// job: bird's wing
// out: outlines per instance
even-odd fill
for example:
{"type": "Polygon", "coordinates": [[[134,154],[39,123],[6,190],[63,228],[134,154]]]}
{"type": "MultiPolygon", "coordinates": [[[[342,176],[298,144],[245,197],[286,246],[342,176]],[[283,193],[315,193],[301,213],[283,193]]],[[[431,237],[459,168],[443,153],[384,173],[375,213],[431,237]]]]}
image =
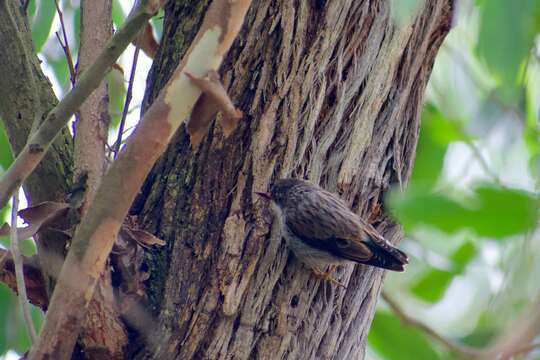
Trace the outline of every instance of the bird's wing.
{"type": "Polygon", "coordinates": [[[369,260],[373,254],[369,247],[362,239],[364,235],[360,218],[349,209],[343,201],[332,194],[323,190],[318,190],[304,193],[294,199],[295,205],[288,207],[289,211],[286,212],[286,221],[289,228],[294,234],[306,243],[316,248],[327,251],[338,257],[358,262],[364,262],[369,260]]]}
{"type": "Polygon", "coordinates": [[[338,257],[357,262],[403,272],[404,266],[408,261],[406,254],[397,249],[389,243],[372,227],[362,221],[360,217],[352,212],[343,201],[332,194],[323,190],[306,192],[291,201],[295,201],[295,206],[287,208],[292,210],[286,212],[286,221],[289,228],[295,235],[306,243],[318,249],[327,251],[338,257]]]}

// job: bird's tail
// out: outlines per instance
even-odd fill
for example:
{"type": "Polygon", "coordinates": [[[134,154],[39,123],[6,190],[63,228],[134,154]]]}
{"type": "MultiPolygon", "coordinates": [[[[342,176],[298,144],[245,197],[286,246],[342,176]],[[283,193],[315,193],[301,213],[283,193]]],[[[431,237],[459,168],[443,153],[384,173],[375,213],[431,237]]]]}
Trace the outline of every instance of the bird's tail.
{"type": "Polygon", "coordinates": [[[370,241],[364,242],[369,248],[372,253],[371,259],[361,262],[365,264],[399,272],[404,271],[404,267],[408,262],[408,256],[402,251],[391,245],[390,243],[383,239],[379,240],[379,239],[370,238],[370,241]]]}

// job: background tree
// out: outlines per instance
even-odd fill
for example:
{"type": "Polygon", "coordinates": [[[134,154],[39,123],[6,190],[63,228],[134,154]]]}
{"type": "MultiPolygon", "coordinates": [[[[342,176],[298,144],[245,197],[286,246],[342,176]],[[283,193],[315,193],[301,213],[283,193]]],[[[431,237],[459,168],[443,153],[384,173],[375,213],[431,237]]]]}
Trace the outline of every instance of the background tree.
{"type": "MultiPolygon", "coordinates": [[[[393,276],[384,297],[394,315],[380,307],[369,340],[378,357],[397,359],[406,357],[435,358],[449,354],[492,358],[508,350],[529,352],[536,330],[525,329],[520,341],[499,342],[483,351],[462,344],[485,347],[503,327],[488,325],[492,335],[473,341],[464,337],[456,340],[411,315],[424,311],[421,307],[402,309],[403,293],[430,304],[440,301],[455,277],[463,276],[484,245],[476,239],[461,240],[462,229],[472,229],[474,236],[503,238],[531,232],[536,222],[536,195],[513,189],[496,175],[492,186],[474,187],[469,198],[440,192],[442,162],[454,141],[466,144],[477,158],[478,144],[466,128],[446,115],[444,103],[431,90],[423,121],[422,140],[412,183],[404,194],[391,196],[385,207],[383,196],[393,186],[403,190],[411,173],[420,124],[419,113],[435,56],[449,28],[456,9],[451,1],[363,2],[285,2],[257,1],[252,4],[240,32],[220,71],[227,91],[244,116],[232,133],[229,120],[220,113],[207,129],[190,134],[201,143],[193,145],[185,128],[181,128],[146,180],[131,210],[130,220],[164,240],[166,245],[145,252],[143,265],[139,246],[128,258],[135,267],[123,267],[126,239],[126,227],[110,262],[114,270],[112,281],[118,304],[112,302],[112,313],[102,309],[110,297],[94,298],[78,343],[79,357],[115,356],[173,358],[277,358],[349,358],[363,354],[384,271],[362,266],[345,266],[336,276],[349,287],[345,290],[320,282],[289,253],[272,225],[267,206],[253,198],[253,191],[266,189],[273,179],[289,176],[308,178],[339,194],[394,243],[403,235],[388,215],[388,203],[412,237],[442,237],[426,226],[454,234],[452,244],[439,253],[451,262],[451,268],[427,260],[409,241],[405,245],[415,260],[407,273],[393,276]],[[143,306],[133,303],[133,294],[144,289],[149,299],[143,306]],[[471,211],[469,203],[484,204],[471,211]],[[401,292],[397,302],[392,294],[401,292]],[[403,327],[399,319],[412,325],[403,327]]],[[[49,84],[43,77],[23,24],[25,16],[14,1],[3,4],[7,11],[0,15],[2,43],[12,44],[0,64],[6,71],[0,105],[1,115],[16,154],[21,149],[33,124],[56,103],[49,84]],[[10,91],[16,83],[20,92],[10,91]]],[[[143,114],[155,100],[197,34],[209,2],[190,4],[170,1],[165,8],[162,39],[149,75],[143,106],[143,114]]],[[[79,185],[71,185],[71,170],[80,175],[84,162],[71,160],[72,137],[66,130],[24,187],[31,204],[47,200],[78,199],[79,185]],[[54,182],[42,181],[54,175],[54,182]]],[[[478,50],[494,74],[500,72],[502,94],[494,98],[512,106],[522,82],[514,86],[522,59],[526,58],[535,30],[533,25],[478,50]],[[508,60],[492,48],[519,43],[519,55],[508,60]]],[[[59,271],[58,259],[64,257],[65,236],[41,227],[37,243],[39,263],[25,258],[27,285],[38,283],[28,297],[48,304],[39,276],[31,277],[29,271],[43,272],[50,293],[59,271]]],[[[538,10],[532,1],[518,15],[498,1],[480,4],[482,45],[497,31],[488,24],[498,17],[516,19],[538,10]]],[[[38,52],[52,23],[51,3],[30,1],[28,11],[32,22],[34,43],[38,52]]],[[[113,70],[108,79],[112,125],[116,126],[120,120],[126,88],[117,85],[118,71],[113,70]]],[[[59,82],[68,82],[68,61],[45,56],[59,82]]],[[[535,115],[528,115],[527,136],[533,160],[537,139],[535,115]]],[[[3,268],[2,281],[14,286],[10,259],[3,268]]],[[[67,18],[77,18],[78,7],[65,2],[61,8],[67,18]]],[[[116,2],[111,13],[116,25],[121,22],[121,9],[116,2]]],[[[495,170],[480,156],[481,164],[491,177],[495,170]]],[[[29,348],[24,336],[19,336],[18,351],[29,348]]],[[[536,110],[536,97],[529,96],[527,109],[536,110]]],[[[136,41],[150,55],[156,49],[136,41]]],[[[89,188],[101,177],[89,175],[89,188]]],[[[84,136],[96,143],[104,137],[84,136]]],[[[97,294],[108,294],[100,284],[97,294]]],[[[70,52],[77,53],[76,40],[70,52]]]]}

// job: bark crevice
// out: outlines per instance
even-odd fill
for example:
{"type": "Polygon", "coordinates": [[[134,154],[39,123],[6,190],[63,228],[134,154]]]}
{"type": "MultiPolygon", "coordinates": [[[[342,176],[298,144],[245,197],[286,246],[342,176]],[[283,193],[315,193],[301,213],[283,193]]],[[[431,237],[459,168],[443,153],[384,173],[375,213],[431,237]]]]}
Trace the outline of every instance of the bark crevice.
{"type": "MultiPolygon", "coordinates": [[[[241,32],[222,67],[223,82],[235,104],[246,116],[227,140],[216,121],[198,150],[192,151],[184,128],[180,129],[168,151],[156,165],[133,209],[147,229],[167,241],[167,246],[147,256],[151,277],[147,283],[162,337],[169,341],[153,354],[138,354],[142,358],[315,358],[342,359],[362,356],[383,276],[383,270],[362,266],[344,266],[337,276],[349,289],[336,289],[313,278],[308,270],[289,253],[273,225],[266,204],[256,201],[251,192],[265,190],[272,179],[291,176],[308,178],[343,196],[359,214],[371,220],[388,239],[396,243],[401,237],[400,228],[381,211],[384,192],[394,185],[405,185],[410,174],[419,130],[419,116],[424,92],[437,50],[450,27],[453,1],[445,0],[427,1],[412,26],[398,28],[392,23],[388,1],[279,2],[262,0],[253,3],[241,32]]],[[[180,39],[174,51],[183,52],[183,42],[192,30],[185,30],[187,25],[197,24],[197,19],[177,17],[181,14],[197,17],[198,12],[174,2],[166,11],[164,39],[180,39]]],[[[160,51],[149,81],[147,103],[166,80],[176,58],[160,51]]]]}

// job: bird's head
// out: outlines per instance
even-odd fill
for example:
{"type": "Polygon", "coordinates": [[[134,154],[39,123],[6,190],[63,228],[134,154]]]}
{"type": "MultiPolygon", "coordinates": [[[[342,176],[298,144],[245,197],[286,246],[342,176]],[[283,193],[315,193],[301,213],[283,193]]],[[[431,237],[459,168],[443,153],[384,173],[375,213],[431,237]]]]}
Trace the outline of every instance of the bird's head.
{"type": "Polygon", "coordinates": [[[288,200],[290,200],[290,192],[293,188],[304,185],[306,181],[295,179],[289,179],[280,179],[275,182],[271,187],[269,192],[256,192],[256,194],[262,197],[267,200],[271,200],[278,205],[281,206],[285,205],[288,200]]]}

